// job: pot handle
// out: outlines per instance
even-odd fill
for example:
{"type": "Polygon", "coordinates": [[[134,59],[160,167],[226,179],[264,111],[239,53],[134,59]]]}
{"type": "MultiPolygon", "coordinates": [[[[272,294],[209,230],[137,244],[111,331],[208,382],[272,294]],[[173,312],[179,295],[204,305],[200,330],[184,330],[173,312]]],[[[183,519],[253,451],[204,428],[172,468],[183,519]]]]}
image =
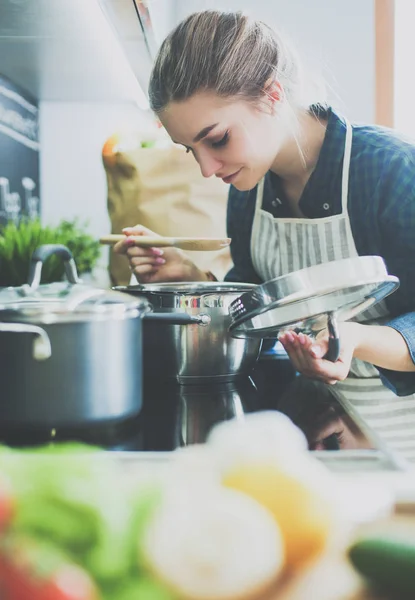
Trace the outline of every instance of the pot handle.
{"type": "Polygon", "coordinates": [[[205,326],[209,324],[211,320],[211,318],[208,314],[190,315],[187,313],[155,313],[151,312],[143,315],[144,320],[149,320],[155,323],[177,325],[184,325],[197,324],[205,326]]]}
{"type": "Polygon", "coordinates": [[[15,323],[6,323],[0,323],[0,333],[4,332],[17,333],[25,333],[34,334],[35,337],[33,343],[33,358],[38,361],[42,361],[50,358],[52,351],[49,337],[45,330],[40,327],[34,325],[15,323]]]}
{"type": "Polygon", "coordinates": [[[338,359],[340,354],[340,341],[337,320],[334,314],[329,312],[327,325],[329,334],[328,350],[324,358],[325,359],[335,363],[338,359]]]}
{"type": "Polygon", "coordinates": [[[44,262],[51,256],[55,254],[59,256],[64,261],[64,265],[66,276],[69,282],[73,284],[81,283],[81,281],[78,276],[76,265],[72,253],[66,246],[58,244],[46,244],[38,247],[34,252],[31,258],[30,268],[29,273],[28,284],[32,291],[36,290],[39,286],[41,281],[41,273],[44,262]]]}

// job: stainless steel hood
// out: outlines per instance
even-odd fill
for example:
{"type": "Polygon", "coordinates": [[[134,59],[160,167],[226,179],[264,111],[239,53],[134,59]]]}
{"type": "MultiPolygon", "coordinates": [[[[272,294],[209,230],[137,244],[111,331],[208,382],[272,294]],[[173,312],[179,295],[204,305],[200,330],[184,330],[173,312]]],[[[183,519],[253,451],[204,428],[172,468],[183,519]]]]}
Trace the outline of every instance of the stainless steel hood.
{"type": "Polygon", "coordinates": [[[19,85],[39,100],[49,101],[114,102],[136,100],[137,80],[146,94],[149,75],[156,45],[145,3],[135,4],[135,0],[0,0],[0,73],[19,85]]]}

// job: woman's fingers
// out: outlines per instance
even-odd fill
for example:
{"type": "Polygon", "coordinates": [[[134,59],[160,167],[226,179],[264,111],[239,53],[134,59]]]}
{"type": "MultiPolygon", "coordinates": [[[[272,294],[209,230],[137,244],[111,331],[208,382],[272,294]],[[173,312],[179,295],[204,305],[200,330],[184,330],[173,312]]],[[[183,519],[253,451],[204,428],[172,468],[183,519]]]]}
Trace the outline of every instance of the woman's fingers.
{"type": "Polygon", "coordinates": [[[297,371],[303,372],[307,365],[300,345],[298,341],[298,335],[294,332],[289,331],[279,336],[279,340],[282,344],[294,366],[297,371]]]}
{"type": "Polygon", "coordinates": [[[114,246],[114,250],[119,253],[127,256],[131,270],[134,274],[140,283],[153,283],[167,281],[184,281],[205,280],[205,274],[193,263],[187,257],[187,255],[180,250],[175,248],[153,248],[142,247],[134,240],[138,236],[143,235],[160,237],[159,235],[140,225],[123,229],[126,238],[114,246]]]}
{"type": "Polygon", "coordinates": [[[152,274],[156,272],[158,267],[159,266],[151,264],[147,263],[149,264],[142,264],[135,266],[131,265],[131,269],[133,273],[139,277],[142,276],[152,274]]]}
{"type": "Polygon", "coordinates": [[[132,245],[128,245],[127,248],[126,253],[129,258],[140,257],[163,257],[164,251],[158,248],[143,248],[139,246],[132,245]]]}
{"type": "MultiPolygon", "coordinates": [[[[143,236],[160,237],[158,234],[143,226],[139,224],[133,227],[127,227],[122,230],[122,232],[125,236],[125,239],[121,241],[114,245],[113,249],[115,253],[122,254],[126,254],[129,248],[134,247],[134,241],[131,236],[143,236]]],[[[154,250],[159,250],[157,249],[151,249],[154,250]]]]}
{"type": "Polygon", "coordinates": [[[141,257],[137,257],[131,258],[129,262],[130,262],[131,267],[134,268],[144,265],[160,266],[166,263],[165,259],[161,258],[162,257],[148,256],[145,256],[141,257]]]}
{"type": "MultiPolygon", "coordinates": [[[[298,371],[307,377],[317,379],[325,383],[332,384],[339,380],[343,380],[347,376],[348,370],[348,365],[343,362],[341,358],[335,363],[325,360],[321,357],[315,357],[313,349],[317,346],[309,337],[301,333],[297,334],[294,332],[285,332],[279,338],[295,368],[298,371]]],[[[322,340],[318,341],[321,345],[322,340]]]]}
{"type": "Polygon", "coordinates": [[[156,233],[140,224],[135,225],[137,226],[123,228],[122,232],[127,236],[139,236],[141,235],[155,237],[161,237],[156,233]]]}

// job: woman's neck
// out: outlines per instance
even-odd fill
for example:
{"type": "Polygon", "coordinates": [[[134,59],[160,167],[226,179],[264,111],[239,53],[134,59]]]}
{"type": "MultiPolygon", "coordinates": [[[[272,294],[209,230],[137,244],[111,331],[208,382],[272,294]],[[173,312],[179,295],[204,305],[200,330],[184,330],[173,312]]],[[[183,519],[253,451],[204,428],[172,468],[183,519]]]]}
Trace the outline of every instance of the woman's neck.
{"type": "Polygon", "coordinates": [[[294,191],[293,195],[299,198],[311,174],[315,169],[325,137],[327,126],[327,117],[318,117],[309,112],[302,112],[298,114],[298,126],[296,135],[289,136],[277,155],[271,167],[271,171],[275,172],[282,180],[282,184],[290,197],[290,190],[294,191]]]}

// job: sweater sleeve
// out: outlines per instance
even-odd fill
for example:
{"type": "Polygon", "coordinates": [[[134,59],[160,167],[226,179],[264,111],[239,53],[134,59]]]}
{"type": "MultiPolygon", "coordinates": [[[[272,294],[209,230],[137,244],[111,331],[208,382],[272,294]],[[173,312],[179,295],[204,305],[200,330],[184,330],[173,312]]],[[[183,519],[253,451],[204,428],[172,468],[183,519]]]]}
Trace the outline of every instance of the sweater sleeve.
{"type": "MultiPolygon", "coordinates": [[[[378,185],[379,211],[379,225],[381,237],[381,252],[390,273],[397,276],[400,281],[400,286],[397,291],[387,298],[387,303],[392,319],[385,324],[399,331],[406,342],[411,359],[415,364],[415,149],[411,152],[408,150],[393,157],[378,185]]],[[[384,383],[398,395],[402,396],[415,393],[415,372],[397,372],[379,368],[384,383]]]]}

